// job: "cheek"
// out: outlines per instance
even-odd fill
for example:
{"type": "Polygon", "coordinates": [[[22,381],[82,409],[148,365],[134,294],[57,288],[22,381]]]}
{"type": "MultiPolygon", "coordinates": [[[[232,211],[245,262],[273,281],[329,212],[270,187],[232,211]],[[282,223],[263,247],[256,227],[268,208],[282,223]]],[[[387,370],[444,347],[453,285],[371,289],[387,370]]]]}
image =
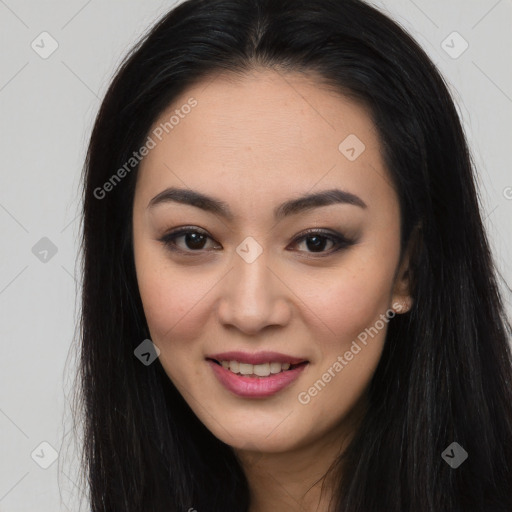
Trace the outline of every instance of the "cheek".
{"type": "Polygon", "coordinates": [[[207,294],[212,285],[207,279],[192,278],[185,272],[179,272],[168,267],[159,271],[156,265],[145,267],[145,271],[140,273],[139,288],[151,339],[160,350],[159,360],[166,373],[183,396],[191,392],[194,383],[200,382],[201,377],[199,365],[191,363],[201,358],[197,351],[202,347],[194,342],[201,338],[207,319],[207,294]]]}
{"type": "Polygon", "coordinates": [[[373,260],[362,264],[360,259],[357,264],[345,268],[326,275],[321,279],[313,275],[310,280],[300,280],[300,284],[293,289],[308,307],[303,309],[309,316],[308,324],[317,324],[320,330],[326,334],[324,338],[326,350],[331,347],[331,341],[338,349],[341,343],[347,345],[369,326],[374,324],[387,310],[389,301],[392,277],[391,270],[373,260]]]}
{"type": "Polygon", "coordinates": [[[197,336],[204,324],[203,318],[208,291],[212,288],[211,278],[199,275],[201,270],[191,268],[187,271],[179,270],[172,266],[170,262],[160,256],[151,255],[150,250],[136,259],[137,279],[144,311],[153,341],[162,348],[170,340],[179,340],[184,342],[197,336]]]}
{"type": "Polygon", "coordinates": [[[318,342],[317,346],[321,354],[314,372],[306,380],[297,398],[305,423],[310,422],[310,430],[316,432],[333,428],[358,404],[378,365],[384,344],[389,320],[385,315],[387,310],[389,297],[390,277],[381,267],[374,267],[370,273],[368,267],[360,267],[358,272],[335,282],[331,278],[329,287],[311,299],[315,303],[314,312],[310,320],[318,325],[328,326],[327,336],[315,336],[318,342]]]}

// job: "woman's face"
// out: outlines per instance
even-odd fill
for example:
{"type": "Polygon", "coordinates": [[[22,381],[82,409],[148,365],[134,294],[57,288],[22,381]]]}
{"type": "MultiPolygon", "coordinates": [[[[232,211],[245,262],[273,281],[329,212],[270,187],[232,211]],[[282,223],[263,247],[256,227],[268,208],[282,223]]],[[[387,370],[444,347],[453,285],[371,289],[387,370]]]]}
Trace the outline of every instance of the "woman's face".
{"type": "Polygon", "coordinates": [[[148,153],[140,165],[133,210],[134,252],[138,284],[152,341],[160,349],[159,362],[196,415],[216,437],[235,448],[256,447],[263,452],[284,452],[349,432],[349,413],[358,410],[380,357],[390,319],[407,299],[406,257],[399,268],[400,219],[398,199],[383,162],[376,132],[366,109],[298,74],[280,74],[274,71],[257,71],[236,80],[222,75],[188,89],[160,117],[149,132],[148,153]],[[171,234],[186,227],[186,233],[171,234]]]}

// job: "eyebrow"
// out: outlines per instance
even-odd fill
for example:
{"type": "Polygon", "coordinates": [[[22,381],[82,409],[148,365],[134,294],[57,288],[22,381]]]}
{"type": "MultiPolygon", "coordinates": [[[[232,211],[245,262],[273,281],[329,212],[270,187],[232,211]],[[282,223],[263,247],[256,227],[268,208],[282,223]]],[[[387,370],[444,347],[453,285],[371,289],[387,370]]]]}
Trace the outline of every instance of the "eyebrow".
{"type": "MultiPolygon", "coordinates": [[[[274,218],[279,221],[285,217],[318,207],[336,204],[347,204],[357,206],[364,209],[368,207],[360,197],[350,192],[339,189],[330,189],[316,193],[303,195],[297,198],[286,201],[274,209],[274,218]]],[[[151,199],[147,207],[151,209],[158,205],[174,202],[193,206],[218,215],[228,220],[232,221],[234,216],[227,203],[218,199],[190,189],[183,189],[171,187],[164,190],[151,199]]]]}

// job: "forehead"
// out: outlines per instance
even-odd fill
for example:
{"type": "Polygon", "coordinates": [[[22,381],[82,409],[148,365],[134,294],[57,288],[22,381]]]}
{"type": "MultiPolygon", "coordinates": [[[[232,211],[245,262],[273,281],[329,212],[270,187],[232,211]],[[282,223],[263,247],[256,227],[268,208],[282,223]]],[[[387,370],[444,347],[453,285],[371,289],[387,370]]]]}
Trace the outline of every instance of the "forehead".
{"type": "Polygon", "coordinates": [[[145,195],[159,193],[164,186],[178,185],[226,192],[236,190],[239,197],[255,198],[258,193],[267,198],[279,195],[286,197],[306,192],[317,184],[320,189],[341,186],[346,189],[366,189],[365,195],[379,192],[379,188],[391,186],[382,161],[378,137],[369,112],[363,105],[324,86],[311,75],[264,70],[255,70],[244,75],[223,74],[200,82],[189,88],[169,105],[152,126],[149,135],[156,144],[140,165],[137,189],[145,195]]]}

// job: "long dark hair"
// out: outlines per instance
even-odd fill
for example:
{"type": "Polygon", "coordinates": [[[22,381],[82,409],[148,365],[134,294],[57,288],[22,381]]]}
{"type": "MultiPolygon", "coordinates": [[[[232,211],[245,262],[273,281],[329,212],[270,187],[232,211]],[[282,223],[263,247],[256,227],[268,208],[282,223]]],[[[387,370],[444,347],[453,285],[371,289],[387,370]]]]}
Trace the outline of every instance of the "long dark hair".
{"type": "Polygon", "coordinates": [[[415,236],[412,266],[414,305],[409,313],[395,316],[389,323],[384,351],[370,385],[369,408],[348,449],[338,461],[339,479],[332,502],[333,510],[346,512],[407,511],[421,512],[462,511],[482,512],[512,510],[512,358],[508,342],[512,331],[498,290],[495,267],[484,228],[475,183],[474,168],[458,115],[443,78],[415,40],[389,18],[360,0],[188,0],[175,7],[146,34],[120,65],[101,106],[92,133],[83,176],[83,284],[80,329],[81,350],[76,405],[84,426],[83,467],[93,512],[188,511],[248,512],[249,486],[232,448],[215,437],[196,417],[157,361],[146,367],[134,355],[134,349],[149,335],[136,280],[133,256],[131,214],[138,166],[126,167],[126,163],[145,142],[152,124],[169,104],[189,86],[221,72],[243,73],[257,66],[280,71],[312,72],[328,86],[368,106],[380,138],[383,155],[400,199],[402,248],[415,236]],[[455,470],[440,455],[454,441],[468,453],[468,459],[455,470]],[[111,178],[124,166],[123,180],[111,178]]]}

